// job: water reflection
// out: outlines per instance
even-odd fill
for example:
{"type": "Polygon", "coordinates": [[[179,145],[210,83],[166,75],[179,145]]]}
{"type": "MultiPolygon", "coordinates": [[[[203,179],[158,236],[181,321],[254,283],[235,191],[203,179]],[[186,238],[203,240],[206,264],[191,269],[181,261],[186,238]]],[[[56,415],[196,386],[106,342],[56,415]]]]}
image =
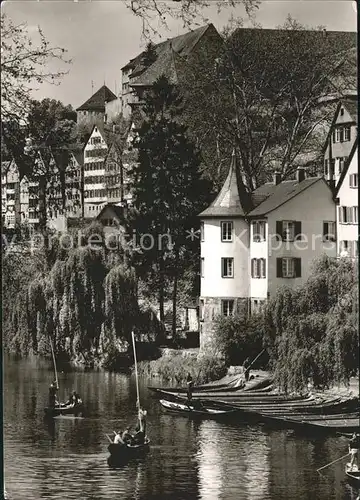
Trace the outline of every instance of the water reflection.
{"type": "Polygon", "coordinates": [[[85,401],[87,418],[66,417],[44,420],[44,408],[47,404],[48,387],[52,377],[51,367],[35,365],[28,362],[10,362],[5,359],[4,382],[4,452],[6,489],[13,500],[65,500],[111,500],[115,498],[147,500],[171,499],[240,500],[355,500],[356,495],[344,480],[343,463],[336,464],[319,475],[316,469],[346,453],[347,439],[337,438],[310,440],[287,431],[275,431],[260,427],[253,427],[236,422],[219,422],[211,421],[195,422],[179,416],[164,413],[159,404],[146,390],[147,380],[141,386],[141,401],[148,411],[148,430],[151,441],[150,453],[143,459],[130,461],[118,470],[108,467],[108,441],[105,435],[136,422],[136,389],[134,379],[123,375],[99,372],[65,372],[60,374],[59,380],[63,397],[75,388],[85,401]]]}

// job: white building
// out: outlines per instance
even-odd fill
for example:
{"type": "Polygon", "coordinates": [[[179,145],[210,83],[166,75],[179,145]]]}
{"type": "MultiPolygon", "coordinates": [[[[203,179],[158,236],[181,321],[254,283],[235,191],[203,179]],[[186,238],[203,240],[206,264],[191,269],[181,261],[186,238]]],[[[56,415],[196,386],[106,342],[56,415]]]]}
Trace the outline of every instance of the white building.
{"type": "Polygon", "coordinates": [[[343,257],[358,258],[358,151],[357,142],[355,142],[337,185],[335,193],[337,204],[337,248],[338,256],[343,257]]]}
{"type": "Polygon", "coordinates": [[[339,102],[335,111],[334,116],[324,147],[324,177],[335,189],[339,181],[345,165],[348,159],[354,144],[357,140],[357,98],[352,99],[348,98],[339,102]]]}
{"type": "Polygon", "coordinates": [[[227,316],[243,312],[255,312],[267,299],[275,294],[278,287],[282,285],[293,287],[304,283],[310,275],[313,260],[325,253],[331,257],[336,257],[335,229],[336,225],[336,208],[331,189],[322,177],[306,178],[304,169],[298,169],[296,179],[281,182],[279,174],[275,174],[273,182],[265,184],[254,191],[249,198],[242,182],[237,179],[235,155],[232,162],[228,176],[218,196],[208,209],[201,213],[201,240],[200,344],[201,348],[211,343],[215,317],[219,315],[227,316]]]}
{"type": "Polygon", "coordinates": [[[98,215],[107,202],[107,197],[105,179],[105,158],[108,152],[108,146],[106,142],[104,132],[100,131],[99,126],[94,126],[84,149],[84,218],[92,218],[98,215]]]}

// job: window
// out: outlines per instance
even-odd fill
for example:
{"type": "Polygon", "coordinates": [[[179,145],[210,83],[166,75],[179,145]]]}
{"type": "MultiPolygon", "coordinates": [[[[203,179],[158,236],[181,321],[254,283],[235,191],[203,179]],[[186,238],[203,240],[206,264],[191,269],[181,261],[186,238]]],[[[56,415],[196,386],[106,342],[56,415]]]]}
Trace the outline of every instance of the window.
{"type": "MultiPolygon", "coordinates": [[[[340,206],[339,209],[339,222],[342,224],[349,224],[353,223],[353,219],[354,213],[353,208],[356,208],[354,207],[350,207],[340,206]]],[[[357,210],[355,215],[356,217],[357,215],[357,210]]]]}
{"type": "Polygon", "coordinates": [[[204,321],[204,301],[202,298],[200,301],[200,309],[199,313],[200,311],[199,317],[200,315],[200,321],[204,321]]]}
{"type": "Polygon", "coordinates": [[[233,238],[232,234],[233,232],[233,222],[231,221],[227,221],[225,222],[221,222],[221,241],[226,242],[231,242],[233,238]]]}
{"type": "Polygon", "coordinates": [[[340,112],[340,116],[343,116],[344,114],[344,108],[341,108],[340,112]]]}
{"type": "Polygon", "coordinates": [[[356,241],[353,241],[353,256],[354,258],[358,258],[358,242],[359,244],[358,240],[354,240],[356,241]]]}
{"type": "Polygon", "coordinates": [[[252,223],[253,233],[253,241],[255,242],[259,242],[266,241],[266,225],[265,221],[255,221],[252,223]]]}
{"type": "Polygon", "coordinates": [[[222,300],[222,315],[225,316],[232,316],[234,311],[234,300],[222,300]]]}
{"type": "Polygon", "coordinates": [[[350,126],[346,126],[343,130],[344,131],[343,134],[344,134],[343,139],[344,142],[352,140],[351,139],[351,130],[350,126]]]}
{"type": "Polygon", "coordinates": [[[349,177],[349,181],[351,189],[352,188],[358,188],[358,175],[356,172],[355,174],[351,174],[349,177]]]}
{"type": "Polygon", "coordinates": [[[349,243],[351,243],[347,240],[342,240],[340,243],[340,255],[344,253],[349,253],[349,243]]]}
{"type": "Polygon", "coordinates": [[[358,206],[354,206],[353,208],[352,206],[352,222],[355,224],[359,223],[358,222],[358,206]]]}
{"type": "Polygon", "coordinates": [[[338,163],[338,174],[339,176],[342,172],[344,167],[344,159],[343,157],[339,157],[338,159],[337,157],[338,163]]]}
{"type": "Polygon", "coordinates": [[[200,236],[202,243],[204,240],[204,222],[201,222],[200,225],[200,236]]]}
{"type": "Polygon", "coordinates": [[[266,262],[264,258],[256,259],[255,258],[251,260],[251,274],[252,278],[265,278],[266,276],[266,262]]]}
{"type": "Polygon", "coordinates": [[[347,142],[351,140],[351,127],[349,126],[340,126],[335,129],[333,133],[333,142],[337,143],[342,142],[347,142]]]}
{"type": "Polygon", "coordinates": [[[323,241],[336,241],[336,226],[335,222],[331,221],[324,221],[323,224],[323,241]]]}
{"type": "Polygon", "coordinates": [[[301,231],[301,221],[276,221],[276,230],[277,236],[284,241],[293,241],[296,239],[300,239],[301,231]]]}
{"type": "Polygon", "coordinates": [[[324,175],[327,177],[329,173],[329,161],[326,159],[325,158],[324,165],[324,175]]]}
{"type": "Polygon", "coordinates": [[[202,258],[201,259],[201,270],[200,268],[201,274],[201,278],[204,278],[204,260],[206,259],[202,258]]]}
{"type": "Polygon", "coordinates": [[[277,277],[290,278],[301,277],[301,258],[277,258],[277,277]]]}
{"type": "Polygon", "coordinates": [[[222,277],[225,278],[232,278],[234,277],[233,260],[235,259],[231,258],[223,258],[221,259],[222,271],[222,277]]]}

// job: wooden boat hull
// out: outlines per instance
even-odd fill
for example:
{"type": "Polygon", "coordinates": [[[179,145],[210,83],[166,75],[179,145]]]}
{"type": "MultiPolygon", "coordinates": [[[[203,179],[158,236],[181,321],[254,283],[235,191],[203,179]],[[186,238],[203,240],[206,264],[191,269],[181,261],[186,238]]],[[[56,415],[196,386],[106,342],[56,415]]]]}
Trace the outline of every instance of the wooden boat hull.
{"type": "Polygon", "coordinates": [[[204,407],[201,409],[196,407],[191,404],[183,404],[164,400],[160,400],[159,402],[165,410],[174,413],[185,415],[189,417],[196,417],[208,419],[219,418],[235,414],[237,410],[231,409],[225,409],[204,407]]]}
{"type": "Polygon", "coordinates": [[[62,415],[75,415],[75,416],[79,415],[83,413],[84,408],[83,404],[75,405],[67,405],[62,404],[62,405],[54,407],[56,408],[48,407],[44,408],[45,416],[50,417],[54,417],[62,415]]]}
{"type": "Polygon", "coordinates": [[[150,449],[150,441],[151,440],[147,439],[144,444],[131,445],[125,444],[117,444],[113,443],[109,444],[108,449],[110,456],[108,460],[109,465],[121,463],[125,462],[133,458],[144,456],[150,449]]]}
{"type": "Polygon", "coordinates": [[[345,472],[348,482],[354,487],[359,488],[360,486],[360,472],[357,466],[354,467],[354,470],[352,470],[349,463],[347,463],[345,468],[345,472]]]}

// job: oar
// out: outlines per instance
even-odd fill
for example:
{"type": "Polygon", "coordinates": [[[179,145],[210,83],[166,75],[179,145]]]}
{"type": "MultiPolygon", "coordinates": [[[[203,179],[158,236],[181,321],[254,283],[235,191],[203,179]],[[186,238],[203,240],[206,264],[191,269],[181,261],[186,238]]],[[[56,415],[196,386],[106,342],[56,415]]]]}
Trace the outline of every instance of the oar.
{"type": "Polygon", "coordinates": [[[110,443],[113,443],[112,439],[108,436],[110,435],[105,434],[105,435],[108,439],[110,443]]]}
{"type": "Polygon", "coordinates": [[[318,470],[317,468],[317,472],[318,472],[323,469],[326,468],[331,465],[345,458],[351,454],[349,453],[347,453],[347,454],[343,456],[338,459],[331,462],[324,466],[319,468],[318,470]]]}

